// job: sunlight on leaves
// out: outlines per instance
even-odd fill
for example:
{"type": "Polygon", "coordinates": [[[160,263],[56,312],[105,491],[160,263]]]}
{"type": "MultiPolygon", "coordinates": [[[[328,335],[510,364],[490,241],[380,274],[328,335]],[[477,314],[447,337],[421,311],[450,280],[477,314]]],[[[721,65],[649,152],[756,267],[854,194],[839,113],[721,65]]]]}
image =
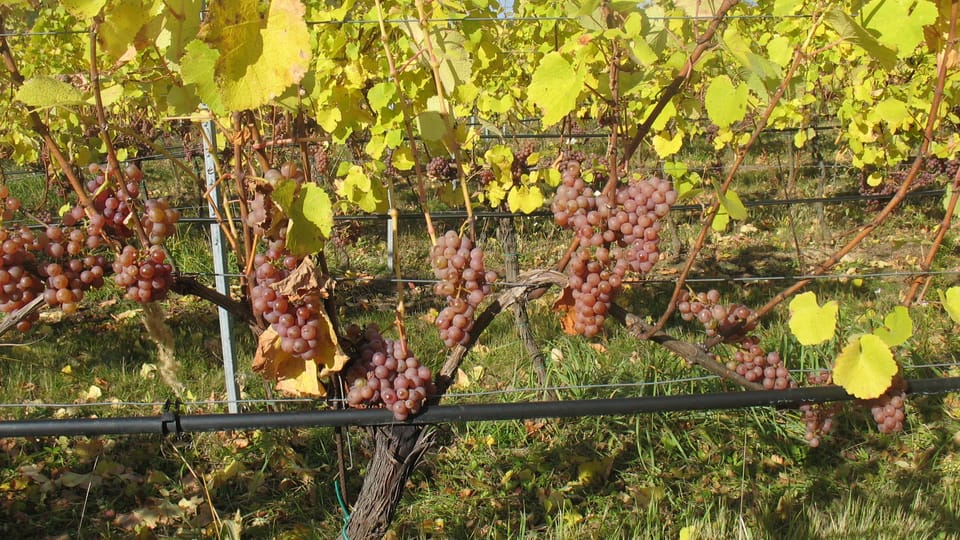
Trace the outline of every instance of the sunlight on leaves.
{"type": "Polygon", "coordinates": [[[940,295],[942,304],[951,318],[955,323],[960,324],[960,286],[949,287],[945,292],[940,291],[940,295]]]}
{"type": "Polygon", "coordinates": [[[896,306],[890,314],[888,314],[884,320],[884,326],[878,328],[874,330],[874,334],[886,343],[887,346],[892,347],[902,344],[908,340],[913,334],[913,324],[908,309],[904,306],[896,306]]]}
{"type": "Polygon", "coordinates": [[[838,306],[837,301],[830,301],[822,306],[818,305],[815,292],[807,292],[794,296],[789,305],[790,316],[789,326],[793,334],[802,345],[817,345],[833,338],[837,322],[838,306]]]}
{"type": "Polygon", "coordinates": [[[868,334],[857,337],[845,347],[837,358],[833,370],[833,381],[858,399],[872,399],[881,395],[890,387],[894,375],[898,372],[899,368],[889,347],[876,335],[868,334]]]}
{"type": "Polygon", "coordinates": [[[574,110],[579,95],[584,85],[584,75],[576,70],[559,52],[553,52],[544,56],[532,75],[530,84],[528,88],[528,95],[531,101],[543,110],[542,122],[545,127],[552,126],[574,110]]]}
{"type": "Polygon", "coordinates": [[[84,102],[81,92],[69,84],[49,77],[40,76],[25,80],[13,98],[33,108],[44,108],[57,106],[76,105],[84,102]]]}
{"type": "Polygon", "coordinates": [[[257,0],[226,1],[220,0],[209,3],[208,18],[201,27],[200,36],[208,45],[219,52],[214,71],[224,105],[231,110],[240,110],[257,107],[280,95],[287,87],[300,81],[306,73],[310,65],[311,48],[309,31],[304,17],[305,9],[300,0],[272,0],[266,13],[261,13],[257,0]]]}

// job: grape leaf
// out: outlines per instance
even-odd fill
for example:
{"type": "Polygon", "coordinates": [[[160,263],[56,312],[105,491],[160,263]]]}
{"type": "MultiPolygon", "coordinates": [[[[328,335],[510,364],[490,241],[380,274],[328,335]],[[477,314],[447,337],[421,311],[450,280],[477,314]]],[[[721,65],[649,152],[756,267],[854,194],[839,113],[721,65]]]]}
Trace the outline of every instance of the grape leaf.
{"type": "Polygon", "coordinates": [[[856,338],[844,348],[836,359],[833,370],[833,381],[852,395],[860,399],[873,399],[883,394],[891,385],[893,376],[898,372],[899,368],[889,348],[879,336],[868,334],[856,338]]]}
{"type": "Polygon", "coordinates": [[[272,193],[273,200],[290,218],[286,239],[286,248],[298,257],[322,251],[325,241],[329,237],[333,224],[333,213],[330,198],[321,187],[315,184],[304,184],[298,187],[297,182],[293,180],[281,180],[272,193]]]}
{"type": "Polygon", "coordinates": [[[310,37],[304,16],[305,8],[299,0],[272,0],[265,16],[259,12],[257,0],[215,0],[208,5],[208,17],[201,27],[200,36],[206,43],[219,52],[214,71],[224,105],[231,110],[243,110],[257,107],[280,95],[287,87],[300,81],[310,66],[310,37]]]}
{"type": "Polygon", "coordinates": [[[955,323],[960,324],[960,286],[949,287],[945,292],[940,291],[941,303],[955,323]]]}
{"type": "Polygon", "coordinates": [[[73,15],[82,20],[86,20],[91,19],[100,13],[100,12],[106,4],[108,0],[61,0],[61,4],[73,15]]]}
{"type": "Polygon", "coordinates": [[[69,84],[50,77],[40,76],[25,80],[17,91],[14,98],[33,108],[44,108],[57,106],[74,105],[85,103],[82,94],[78,89],[69,84]]]}
{"type": "Polygon", "coordinates": [[[183,81],[188,87],[192,86],[205,105],[213,112],[218,115],[222,115],[225,111],[220,92],[214,77],[214,68],[221,53],[199,40],[196,39],[187,44],[183,58],[181,74],[183,81]]]}
{"type": "Polygon", "coordinates": [[[897,56],[896,52],[881,44],[876,38],[860,25],[848,14],[837,8],[833,8],[826,14],[825,22],[845,40],[860,47],[880,63],[883,68],[890,70],[896,64],[897,56]]]}
{"type": "Polygon", "coordinates": [[[123,0],[118,2],[112,2],[109,9],[104,12],[104,19],[99,28],[97,37],[102,49],[114,60],[129,59],[135,54],[138,48],[153,42],[153,39],[141,39],[145,36],[138,36],[147,23],[160,12],[163,6],[162,2],[155,2],[151,0],[123,0]]]}
{"type": "Polygon", "coordinates": [[[677,132],[674,136],[669,138],[659,135],[655,135],[652,139],[653,147],[660,158],[665,158],[679,151],[683,144],[683,131],[677,130],[677,132]]]}
{"type": "Polygon", "coordinates": [[[738,220],[746,219],[747,215],[747,210],[736,192],[729,188],[725,194],[717,190],[718,198],[721,205],[726,211],[730,218],[738,220]]]}
{"type": "Polygon", "coordinates": [[[746,113],[748,96],[748,88],[745,84],[735,85],[727,75],[719,75],[712,80],[705,94],[704,101],[707,112],[711,120],[719,127],[727,127],[743,119],[746,113]]]}
{"type": "Polygon", "coordinates": [[[348,166],[345,178],[338,188],[337,194],[358,205],[365,212],[385,211],[387,206],[386,191],[381,182],[371,179],[360,165],[350,165],[344,162],[348,166]]]}
{"type": "Polygon", "coordinates": [[[789,304],[790,318],[788,323],[791,331],[802,345],[815,345],[830,340],[834,335],[837,321],[838,305],[837,301],[831,301],[819,307],[815,292],[807,292],[795,296],[789,304]]]}
{"type": "Polygon", "coordinates": [[[574,69],[566,59],[558,52],[553,52],[544,56],[533,73],[528,88],[528,98],[543,110],[543,116],[541,120],[544,128],[551,126],[559,121],[574,110],[579,95],[584,85],[585,79],[583,73],[574,69]]]}
{"type": "Polygon", "coordinates": [[[391,156],[391,164],[398,170],[405,171],[410,170],[414,167],[415,163],[413,159],[411,147],[405,145],[396,149],[391,156]]]}
{"type": "Polygon", "coordinates": [[[895,49],[898,57],[902,59],[911,56],[924,38],[923,27],[935,23],[937,16],[937,6],[928,0],[873,0],[862,7],[865,28],[878,34],[877,41],[888,47],[895,49]]]}
{"type": "Polygon", "coordinates": [[[896,306],[892,312],[885,317],[884,322],[884,326],[874,330],[873,334],[882,339],[887,346],[892,347],[899,345],[907,341],[913,334],[913,325],[908,309],[904,306],[896,306]]]}
{"type": "Polygon", "coordinates": [[[543,205],[544,197],[539,187],[534,185],[532,186],[519,186],[512,189],[509,193],[507,199],[510,211],[515,212],[519,211],[524,213],[529,214],[537,210],[543,205]]]}
{"type": "Polygon", "coordinates": [[[909,123],[913,119],[905,102],[895,98],[887,98],[874,106],[868,115],[868,120],[875,123],[886,122],[890,127],[892,133],[896,133],[901,128],[909,123]]]}

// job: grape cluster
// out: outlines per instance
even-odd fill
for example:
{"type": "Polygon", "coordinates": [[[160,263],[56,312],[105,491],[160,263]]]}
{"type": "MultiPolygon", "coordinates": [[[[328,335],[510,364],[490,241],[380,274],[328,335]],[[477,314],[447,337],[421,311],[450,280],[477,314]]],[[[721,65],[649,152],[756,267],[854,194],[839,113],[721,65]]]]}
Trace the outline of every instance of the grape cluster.
{"type": "Polygon", "coordinates": [[[736,372],[750,382],[761,382],[766,389],[784,389],[796,386],[783,363],[779,353],[775,351],[767,352],[760,346],[758,338],[746,334],[756,328],[757,322],[753,317],[753,310],[742,304],[720,304],[721,296],[718,290],[712,289],[706,292],[694,293],[682,290],[677,301],[677,310],[684,321],[698,320],[704,327],[708,337],[720,336],[727,343],[737,344],[739,348],[727,364],[728,369],[736,372]]]}
{"type": "Polygon", "coordinates": [[[320,353],[320,342],[318,338],[323,330],[323,321],[320,314],[324,307],[322,298],[317,294],[307,294],[292,301],[287,295],[277,292],[274,285],[288,276],[302,261],[285,250],[283,239],[270,241],[266,253],[256,254],[254,260],[255,274],[254,278],[255,284],[251,292],[252,307],[255,315],[260,316],[277,332],[281,339],[280,344],[281,350],[296,357],[306,360],[315,359],[320,353]]]}
{"type": "Polygon", "coordinates": [[[160,199],[150,199],[145,202],[145,207],[141,223],[148,237],[149,243],[154,246],[161,245],[175,230],[175,226],[181,215],[179,210],[170,207],[168,202],[161,197],[160,199]]]}
{"type": "Polygon", "coordinates": [[[127,244],[113,262],[114,279],[117,285],[125,290],[125,298],[140,303],[147,303],[164,299],[173,283],[172,266],[166,262],[166,254],[160,246],[152,246],[145,250],[139,250],[133,246],[127,244]]]}
{"type": "Polygon", "coordinates": [[[692,294],[688,291],[682,291],[677,300],[677,310],[683,320],[689,322],[696,319],[702,324],[708,337],[721,336],[726,343],[739,343],[746,338],[747,333],[755,329],[758,322],[753,317],[754,311],[747,306],[740,304],[720,305],[720,293],[716,290],[710,290],[705,293],[692,294]]]}
{"type": "Polygon", "coordinates": [[[579,240],[579,247],[573,254],[568,266],[569,284],[574,302],[574,331],[588,337],[599,333],[614,298],[619,291],[628,272],[647,274],[659,259],[659,243],[660,219],[666,215],[677,198],[677,193],[668,181],[655,177],[621,186],[610,196],[595,193],[582,176],[580,163],[572,160],[561,164],[561,184],[558,188],[551,206],[555,221],[561,227],[573,229],[579,240]]]}
{"type": "MultiPolygon", "coordinates": [[[[806,429],[805,439],[811,447],[815,448],[819,446],[823,436],[829,434],[833,427],[835,417],[839,410],[841,405],[837,403],[828,404],[824,403],[802,404],[800,408],[806,429]]],[[[830,371],[825,370],[808,374],[807,383],[812,386],[823,386],[832,384],[832,377],[830,371]]]]}
{"type": "Polygon", "coordinates": [[[762,382],[763,387],[768,390],[774,389],[781,390],[796,386],[795,382],[790,377],[789,372],[783,364],[779,353],[775,351],[767,352],[760,346],[757,338],[751,336],[744,339],[740,344],[740,349],[735,352],[733,358],[727,363],[727,367],[736,372],[750,382],[762,382]]]}
{"type": "Polygon", "coordinates": [[[455,181],[458,177],[456,162],[450,159],[439,156],[433,158],[427,165],[426,170],[428,175],[435,179],[448,182],[455,181]]]}
{"type": "Polygon", "coordinates": [[[432,266],[439,281],[434,287],[435,294],[446,301],[446,305],[436,318],[435,323],[439,330],[441,339],[448,348],[465,343],[469,340],[474,321],[475,310],[490,292],[490,287],[498,278],[497,273],[485,269],[483,248],[475,246],[469,238],[462,238],[453,230],[446,232],[431,249],[430,258],[432,266]]]}
{"type": "Polygon", "coordinates": [[[390,410],[397,421],[403,421],[421,410],[428,395],[435,392],[431,370],[408,351],[405,342],[383,338],[378,325],[372,324],[363,329],[356,325],[351,325],[346,332],[347,339],[352,345],[352,362],[346,373],[346,382],[348,386],[347,401],[351,407],[383,406],[390,410]]]}
{"type": "MultiPolygon", "coordinates": [[[[934,156],[929,156],[924,159],[919,172],[911,184],[911,190],[917,190],[937,184],[942,178],[946,181],[952,181],[960,167],[960,160],[954,159],[945,159],[934,156]]],[[[860,186],[860,194],[870,196],[890,196],[898,190],[906,178],[911,163],[903,163],[899,169],[887,173],[880,184],[876,186],[870,186],[867,181],[869,171],[864,171],[860,186]]],[[[878,209],[884,205],[886,201],[881,199],[867,201],[867,207],[871,209],[878,209]]]]}
{"type": "Polygon", "coordinates": [[[867,402],[874,420],[877,424],[879,431],[886,434],[902,431],[905,417],[905,408],[906,386],[902,378],[897,376],[888,390],[879,397],[867,402]]]}
{"type": "MultiPolygon", "coordinates": [[[[0,228],[0,312],[9,313],[22,307],[41,295],[50,307],[59,307],[67,314],[75,312],[86,290],[103,285],[105,260],[102,255],[82,254],[85,249],[93,249],[99,247],[99,236],[92,242],[85,228],[67,228],[52,225],[37,231],[24,227],[14,229],[0,228]]],[[[4,217],[10,219],[21,207],[20,201],[11,195],[6,185],[0,185],[0,197],[3,201],[4,217]]],[[[35,314],[17,323],[19,331],[28,331],[37,318],[35,314]]]]}
{"type": "MultiPolygon", "coordinates": [[[[123,169],[122,174],[111,166],[93,163],[89,167],[89,171],[93,176],[85,185],[91,197],[92,205],[96,213],[90,216],[88,231],[90,237],[99,236],[103,231],[118,238],[127,238],[133,233],[128,225],[135,202],[140,193],[143,173],[135,164],[129,164],[123,169]]],[[[83,220],[86,212],[81,206],[76,206],[62,218],[64,226],[71,227],[83,220]]]]}

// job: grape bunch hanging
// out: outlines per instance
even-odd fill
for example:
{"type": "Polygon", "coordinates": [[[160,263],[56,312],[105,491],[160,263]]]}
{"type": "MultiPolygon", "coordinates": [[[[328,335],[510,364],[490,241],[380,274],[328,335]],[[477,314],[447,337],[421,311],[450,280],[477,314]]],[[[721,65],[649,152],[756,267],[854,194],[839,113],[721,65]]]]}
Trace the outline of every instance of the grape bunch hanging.
{"type": "MultiPolygon", "coordinates": [[[[92,164],[88,170],[92,176],[85,186],[91,202],[89,209],[76,205],[64,212],[58,222],[46,222],[39,228],[0,226],[0,312],[11,313],[41,296],[46,304],[70,314],[76,311],[87,290],[101,287],[111,271],[115,282],[125,290],[127,299],[148,303],[163,298],[173,281],[172,270],[160,245],[172,233],[180,214],[162,199],[146,200],[142,206],[136,202],[141,193],[142,171],[133,163],[119,170],[107,165],[92,164]],[[129,226],[134,212],[144,226],[151,245],[138,249],[131,244],[133,232],[129,226]]],[[[4,222],[8,222],[23,212],[20,200],[11,195],[6,185],[0,185],[4,222]]],[[[38,317],[35,313],[18,322],[18,330],[27,332],[38,317]]]]}
{"type": "Polygon", "coordinates": [[[286,228],[280,224],[272,224],[273,205],[270,195],[277,182],[284,179],[293,180],[299,183],[304,181],[304,175],[294,163],[286,163],[278,169],[269,169],[264,173],[265,184],[258,186],[256,197],[250,204],[251,211],[248,215],[248,225],[256,225],[270,232],[266,251],[255,255],[253,263],[254,273],[254,285],[251,290],[251,301],[254,315],[263,318],[280,337],[280,347],[283,352],[305,360],[312,360],[320,355],[321,341],[317,338],[322,335],[324,322],[321,313],[324,309],[323,299],[318,292],[308,292],[293,298],[277,290],[276,286],[300,266],[303,260],[286,249],[286,228]]]}
{"type": "Polygon", "coordinates": [[[611,196],[595,192],[582,176],[580,162],[570,159],[561,165],[561,181],[551,207],[556,225],[573,230],[579,240],[579,246],[573,254],[567,269],[574,305],[573,329],[577,333],[590,337],[599,333],[614,299],[619,291],[628,272],[647,274],[660,257],[659,244],[660,219],[667,215],[678,196],[669,181],[655,177],[629,183],[618,187],[611,196]]]}
{"type": "Polygon", "coordinates": [[[430,258],[435,274],[440,280],[434,287],[435,294],[446,301],[446,305],[436,318],[435,322],[445,346],[449,348],[468,342],[473,327],[476,309],[490,292],[490,287],[498,278],[497,273],[484,269],[484,251],[468,238],[462,238],[453,230],[446,232],[431,249],[430,258]]]}
{"type": "Polygon", "coordinates": [[[435,393],[431,370],[420,362],[408,349],[404,342],[383,337],[378,326],[372,323],[362,330],[357,324],[347,327],[346,340],[351,346],[351,366],[346,372],[346,382],[348,386],[347,403],[352,407],[384,407],[391,411],[397,421],[403,421],[421,410],[428,395],[435,393]]]}

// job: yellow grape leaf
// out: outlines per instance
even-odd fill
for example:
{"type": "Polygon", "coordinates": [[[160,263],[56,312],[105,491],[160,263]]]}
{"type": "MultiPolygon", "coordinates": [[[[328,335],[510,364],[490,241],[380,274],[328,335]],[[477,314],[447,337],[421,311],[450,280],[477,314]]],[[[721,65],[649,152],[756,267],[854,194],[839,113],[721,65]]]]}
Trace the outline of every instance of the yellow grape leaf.
{"type": "Polygon", "coordinates": [[[833,370],[833,379],[836,384],[842,387],[850,394],[860,399],[873,399],[880,396],[890,387],[893,378],[899,369],[891,351],[881,338],[872,334],[866,334],[858,337],[845,347],[837,358],[833,370]]]}
{"type": "Polygon", "coordinates": [[[683,132],[678,130],[676,134],[671,139],[660,135],[655,135],[652,139],[653,147],[660,158],[665,158],[679,151],[683,144],[683,132]]]}
{"type": "Polygon", "coordinates": [[[679,533],[679,540],[692,540],[697,537],[696,534],[697,531],[695,526],[686,526],[681,529],[679,533]]]}
{"type": "Polygon", "coordinates": [[[407,171],[412,169],[415,164],[410,147],[405,145],[400,147],[395,150],[392,156],[392,163],[395,168],[401,171],[407,171]]]}
{"type": "Polygon", "coordinates": [[[875,329],[873,333],[882,340],[890,347],[897,346],[907,341],[913,334],[913,325],[908,309],[904,306],[896,306],[892,312],[885,317],[883,327],[875,329]]]}
{"type": "Polygon", "coordinates": [[[515,212],[519,211],[526,214],[529,214],[537,210],[543,205],[544,197],[538,186],[520,186],[510,190],[507,198],[510,211],[515,212]]]}
{"type": "Polygon", "coordinates": [[[941,290],[940,294],[942,304],[954,322],[960,324],[960,286],[957,286],[948,288],[945,293],[941,290]]]}
{"type": "Polygon", "coordinates": [[[791,331],[802,345],[814,345],[825,342],[834,336],[837,321],[838,305],[836,301],[827,302],[822,307],[818,305],[815,293],[807,292],[795,296],[789,305],[790,316],[789,325],[791,331]]]}

